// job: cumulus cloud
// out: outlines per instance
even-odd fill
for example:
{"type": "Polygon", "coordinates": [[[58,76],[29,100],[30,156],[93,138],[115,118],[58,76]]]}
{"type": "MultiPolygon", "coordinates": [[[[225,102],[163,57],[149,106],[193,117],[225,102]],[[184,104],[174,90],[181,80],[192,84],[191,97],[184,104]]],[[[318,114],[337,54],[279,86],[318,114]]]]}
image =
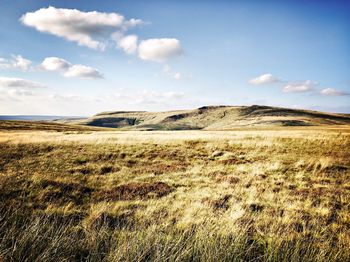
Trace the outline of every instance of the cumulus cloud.
{"type": "Polygon", "coordinates": [[[314,86],[318,85],[317,84],[316,82],[309,80],[307,80],[305,81],[292,82],[286,83],[288,84],[283,87],[283,92],[288,93],[294,93],[307,92],[312,90],[314,86]]]}
{"type": "Polygon", "coordinates": [[[69,62],[61,58],[55,57],[48,57],[44,59],[44,60],[41,64],[41,68],[48,71],[63,71],[68,70],[71,65],[69,62]]]}
{"type": "Polygon", "coordinates": [[[259,85],[270,84],[280,82],[280,79],[277,78],[272,75],[273,74],[267,73],[252,79],[247,82],[250,84],[255,85],[259,85]]]}
{"type": "Polygon", "coordinates": [[[103,75],[96,69],[89,66],[83,65],[77,64],[79,65],[72,65],[71,63],[64,59],[56,57],[46,57],[40,66],[41,69],[49,71],[54,71],[61,72],[63,76],[68,77],[77,77],[87,79],[94,79],[103,78],[103,75]]]}
{"type": "Polygon", "coordinates": [[[128,35],[124,36],[123,34],[119,32],[114,32],[116,33],[112,34],[112,38],[116,43],[118,48],[122,49],[125,53],[129,54],[133,54],[136,53],[138,45],[138,37],[135,35],[128,35]]]}
{"type": "Polygon", "coordinates": [[[146,23],[140,19],[134,19],[126,20],[123,15],[116,13],[109,13],[93,11],[86,12],[74,9],[57,8],[50,6],[46,8],[42,8],[32,12],[28,12],[21,16],[19,20],[24,25],[34,28],[39,31],[57,36],[76,43],[81,46],[85,46],[92,49],[103,50],[110,45],[110,41],[113,40],[118,48],[129,54],[138,54],[138,57],[144,60],[159,62],[163,62],[171,58],[181,55],[183,51],[179,40],[175,38],[158,38],[143,40],[138,46],[138,36],[134,34],[127,34],[127,31],[132,28],[146,23]]]}
{"type": "Polygon", "coordinates": [[[106,36],[109,37],[112,32],[118,30],[124,31],[131,27],[142,24],[142,20],[138,19],[125,20],[123,15],[116,13],[108,13],[93,11],[89,12],[85,12],[75,9],[56,8],[51,6],[47,8],[42,8],[36,11],[26,13],[19,19],[24,25],[35,28],[36,30],[54,35],[65,39],[69,41],[77,42],[81,46],[85,46],[94,49],[104,50],[106,46],[106,36]]]}
{"type": "Polygon", "coordinates": [[[83,65],[72,65],[63,75],[66,77],[78,77],[88,79],[94,79],[103,78],[103,75],[97,70],[91,67],[83,65]]]}
{"type": "Polygon", "coordinates": [[[142,40],[138,48],[138,54],[141,59],[146,60],[157,62],[164,62],[169,59],[175,57],[180,56],[183,52],[181,45],[179,40],[174,38],[156,38],[154,39],[142,40]]]}
{"type": "Polygon", "coordinates": [[[5,69],[18,69],[24,71],[26,71],[30,69],[30,65],[33,63],[29,60],[24,58],[20,55],[13,55],[12,54],[11,59],[0,58],[0,68],[5,69]]]}
{"type": "Polygon", "coordinates": [[[326,88],[322,90],[321,89],[321,94],[325,96],[346,96],[350,95],[350,94],[345,92],[341,91],[331,88],[326,88]]]}
{"type": "Polygon", "coordinates": [[[23,79],[19,78],[5,77],[0,77],[0,87],[11,88],[41,88],[46,86],[42,84],[41,83],[23,79]]]}

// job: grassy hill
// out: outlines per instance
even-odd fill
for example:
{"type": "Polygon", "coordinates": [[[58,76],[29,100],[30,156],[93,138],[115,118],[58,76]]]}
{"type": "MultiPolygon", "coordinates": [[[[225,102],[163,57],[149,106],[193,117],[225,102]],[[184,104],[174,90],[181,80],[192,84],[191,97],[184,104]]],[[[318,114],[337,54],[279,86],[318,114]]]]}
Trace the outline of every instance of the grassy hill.
{"type": "Polygon", "coordinates": [[[43,131],[55,131],[59,132],[74,131],[93,131],[104,130],[103,128],[97,127],[84,126],[71,124],[56,123],[52,122],[40,121],[32,121],[12,120],[0,120],[0,131],[6,130],[7,131],[12,130],[12,131],[16,130],[20,130],[43,131]]]}
{"type": "Polygon", "coordinates": [[[227,130],[239,127],[256,126],[309,126],[332,125],[350,124],[350,116],[345,114],[337,114],[314,111],[254,105],[252,106],[207,106],[192,110],[184,110],[161,112],[130,111],[103,112],[86,119],[69,121],[72,123],[93,126],[119,128],[137,130],[189,130],[193,129],[216,130],[227,130]]]}

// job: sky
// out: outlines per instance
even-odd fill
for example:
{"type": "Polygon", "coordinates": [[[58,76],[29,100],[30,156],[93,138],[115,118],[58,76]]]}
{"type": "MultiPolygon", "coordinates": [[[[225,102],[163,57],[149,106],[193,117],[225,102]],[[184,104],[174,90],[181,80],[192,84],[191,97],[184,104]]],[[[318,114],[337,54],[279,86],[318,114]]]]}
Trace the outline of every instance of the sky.
{"type": "Polygon", "coordinates": [[[332,112],[350,113],[350,0],[346,1],[298,1],[228,1],[182,0],[174,1],[92,0],[58,1],[42,0],[0,0],[0,114],[88,116],[102,111],[135,110],[158,111],[195,108],[206,105],[265,105],[318,110],[332,112]]]}

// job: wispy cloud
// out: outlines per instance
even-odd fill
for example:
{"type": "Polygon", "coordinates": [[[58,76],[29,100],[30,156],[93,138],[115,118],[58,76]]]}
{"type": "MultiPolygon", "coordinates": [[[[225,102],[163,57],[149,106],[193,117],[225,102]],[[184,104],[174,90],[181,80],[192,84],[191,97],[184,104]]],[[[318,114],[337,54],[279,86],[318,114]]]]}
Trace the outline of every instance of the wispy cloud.
{"type": "Polygon", "coordinates": [[[33,91],[34,89],[38,89],[46,87],[44,84],[37,82],[24,79],[20,78],[6,77],[0,77],[0,94],[1,100],[4,100],[19,101],[23,98],[29,97],[30,96],[34,96],[34,92],[33,91]]]}
{"type": "Polygon", "coordinates": [[[20,78],[4,77],[0,77],[0,87],[11,88],[41,88],[45,87],[45,85],[38,82],[27,80],[20,78]]]}
{"type": "Polygon", "coordinates": [[[350,94],[346,92],[341,91],[331,88],[324,88],[326,89],[322,89],[320,93],[325,96],[349,96],[350,94]]]}
{"type": "Polygon", "coordinates": [[[9,59],[4,58],[0,58],[0,69],[17,69],[23,71],[27,71],[29,70],[32,63],[30,60],[24,58],[20,55],[11,55],[11,58],[9,59]]]}
{"type": "Polygon", "coordinates": [[[280,82],[281,80],[278,78],[269,73],[267,73],[259,76],[248,81],[249,84],[256,85],[262,85],[276,83],[280,82]]]}
{"type": "Polygon", "coordinates": [[[331,88],[326,88],[320,91],[314,90],[319,84],[318,82],[310,80],[296,81],[290,81],[284,80],[269,73],[258,76],[248,81],[249,84],[255,85],[278,84],[278,86],[282,87],[282,91],[285,93],[303,93],[312,91],[319,92],[325,96],[342,96],[349,95],[348,93],[344,92],[331,88]]]}
{"type": "Polygon", "coordinates": [[[288,82],[283,88],[283,92],[288,93],[298,93],[311,91],[313,88],[314,87],[318,85],[318,83],[310,80],[305,80],[307,81],[302,81],[288,82]]]}

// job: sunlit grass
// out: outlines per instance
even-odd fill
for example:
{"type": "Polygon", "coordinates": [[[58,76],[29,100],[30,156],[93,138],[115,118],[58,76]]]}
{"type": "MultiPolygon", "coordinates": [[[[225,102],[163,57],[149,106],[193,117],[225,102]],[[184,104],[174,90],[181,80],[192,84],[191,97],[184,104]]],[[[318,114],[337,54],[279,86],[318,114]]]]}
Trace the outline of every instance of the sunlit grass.
{"type": "Polygon", "coordinates": [[[276,128],[268,130],[210,131],[146,132],[79,131],[59,132],[35,131],[4,131],[0,133],[0,260],[11,261],[105,260],[110,261],[230,261],[252,260],[257,261],[347,261],[350,257],[349,247],[350,241],[350,132],[348,127],[322,128],[305,127],[301,128],[276,128]]]}

